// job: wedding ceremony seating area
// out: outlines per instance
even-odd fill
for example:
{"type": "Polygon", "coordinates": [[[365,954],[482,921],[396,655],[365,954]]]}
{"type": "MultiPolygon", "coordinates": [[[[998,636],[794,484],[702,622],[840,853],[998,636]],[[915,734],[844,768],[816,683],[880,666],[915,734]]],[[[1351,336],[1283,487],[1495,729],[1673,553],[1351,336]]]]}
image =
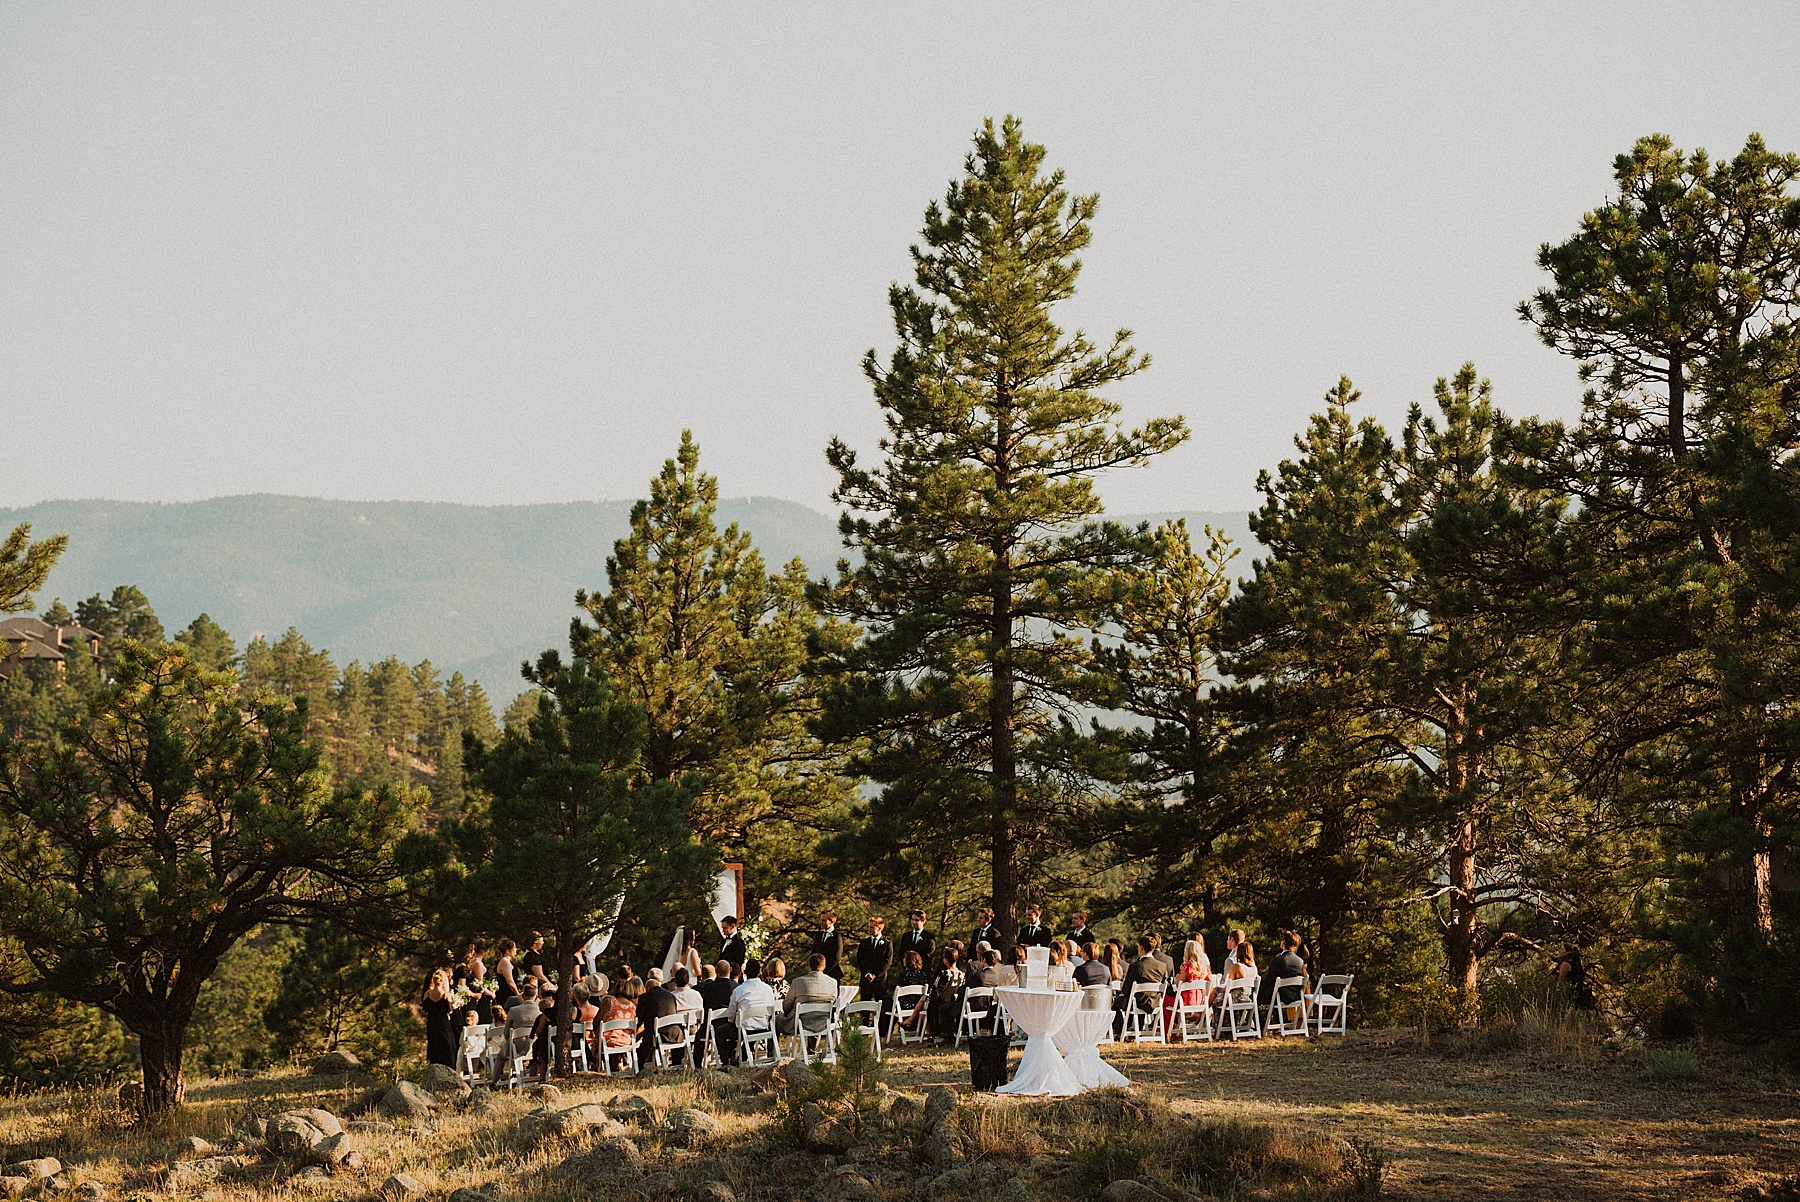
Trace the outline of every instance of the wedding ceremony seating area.
{"type": "MultiPolygon", "coordinates": [[[[1094,937],[1082,912],[1073,916],[1070,935],[1053,938],[1035,906],[1005,955],[990,911],[983,910],[971,941],[951,939],[940,948],[917,911],[900,940],[889,942],[881,919],[871,920],[867,937],[852,945],[828,912],[810,936],[805,971],[790,978],[785,960],[748,955],[734,918],[721,919],[719,959],[702,965],[692,931],[678,929],[661,964],[640,976],[623,963],[612,978],[600,970],[604,938],[583,948],[580,978],[570,983],[569,1070],[603,1076],[775,1064],[790,1058],[835,1063],[850,1039],[864,1039],[875,1058],[916,1046],[968,1049],[974,1084],[1007,1092],[1060,1095],[1129,1081],[1101,1057],[1102,1048],[1345,1035],[1349,1028],[1354,973],[1312,973],[1310,948],[1296,932],[1280,932],[1281,951],[1262,966],[1242,929],[1225,934],[1225,956],[1215,967],[1199,931],[1182,940],[1180,962],[1164,952],[1161,937],[1148,933],[1131,944],[1094,937]],[[1009,1082],[1007,1053],[1024,1049],[1009,1082]]],[[[543,939],[534,933],[528,953],[504,940],[491,976],[482,944],[472,945],[460,966],[435,976],[424,1005],[428,1021],[444,1020],[428,1039],[428,1059],[449,1065],[467,1081],[507,1089],[547,1078],[562,1038],[555,1021],[558,984],[544,966],[543,939]]]]}

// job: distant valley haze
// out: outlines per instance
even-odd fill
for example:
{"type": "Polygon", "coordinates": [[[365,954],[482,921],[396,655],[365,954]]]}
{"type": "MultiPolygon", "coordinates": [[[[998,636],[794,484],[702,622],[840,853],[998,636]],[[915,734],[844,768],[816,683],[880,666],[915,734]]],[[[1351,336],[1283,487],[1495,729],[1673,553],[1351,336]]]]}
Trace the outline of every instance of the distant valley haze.
{"type": "MultiPolygon", "coordinates": [[[[70,545],[36,598],[39,612],[58,596],[72,608],[78,600],[125,583],[140,586],[171,633],[205,611],[231,634],[241,649],[255,634],[277,639],[291,626],[339,665],[394,655],[412,664],[427,658],[447,677],[453,670],[480,681],[499,706],[525,688],[518,666],[551,646],[565,651],[576,589],[604,590],[606,558],[629,527],[631,500],[508,506],[399,501],[369,502],[253,494],[191,502],[54,501],[0,512],[0,530],[30,521],[35,536],[66,532],[70,545]]],[[[717,521],[748,529],[771,569],[798,556],[814,579],[831,573],[843,552],[835,518],[795,502],[768,498],[722,499],[717,521]]],[[[1242,541],[1248,538],[1245,514],[1121,515],[1128,522],[1186,516],[1194,533],[1206,522],[1242,541]]]]}

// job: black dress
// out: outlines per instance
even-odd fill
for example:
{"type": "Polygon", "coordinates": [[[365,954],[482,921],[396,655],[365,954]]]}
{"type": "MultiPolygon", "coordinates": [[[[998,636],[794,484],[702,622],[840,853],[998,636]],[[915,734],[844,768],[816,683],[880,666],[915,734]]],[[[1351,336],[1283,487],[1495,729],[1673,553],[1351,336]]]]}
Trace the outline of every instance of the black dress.
{"type": "Polygon", "coordinates": [[[455,1066],[456,1043],[450,1022],[451,1006],[448,996],[434,1000],[427,996],[421,1003],[426,1025],[428,1063],[455,1066]]]}

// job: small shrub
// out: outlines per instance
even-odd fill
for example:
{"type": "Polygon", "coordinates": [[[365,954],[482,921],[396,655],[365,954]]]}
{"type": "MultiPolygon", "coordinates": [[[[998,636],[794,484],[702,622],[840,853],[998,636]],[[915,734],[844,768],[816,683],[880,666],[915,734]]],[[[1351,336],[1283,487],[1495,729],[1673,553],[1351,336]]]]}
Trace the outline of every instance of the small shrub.
{"type": "Polygon", "coordinates": [[[1360,1202],[1372,1202],[1381,1196],[1383,1174],[1385,1166],[1385,1152],[1381,1143],[1375,1139],[1358,1136],[1350,1141],[1352,1153],[1348,1167],[1352,1197],[1360,1202]]]}
{"type": "Polygon", "coordinates": [[[1653,1049],[1649,1055],[1649,1070],[1652,1077],[1661,1080],[1684,1080],[1699,1076],[1701,1066],[1698,1058],[1691,1049],[1683,1047],[1653,1049]]]}

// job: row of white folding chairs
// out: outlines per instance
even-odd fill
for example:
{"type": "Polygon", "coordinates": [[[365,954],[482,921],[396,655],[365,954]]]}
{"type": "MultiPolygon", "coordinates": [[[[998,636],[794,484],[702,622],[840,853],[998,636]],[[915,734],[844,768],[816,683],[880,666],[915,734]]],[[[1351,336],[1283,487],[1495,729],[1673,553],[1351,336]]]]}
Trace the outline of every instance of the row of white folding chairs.
{"type": "Polygon", "coordinates": [[[1269,1002],[1260,1012],[1256,1001],[1261,979],[1254,975],[1229,980],[1214,977],[1175,986],[1175,1004],[1165,1011],[1162,1002],[1165,986],[1160,983],[1136,983],[1126,1004],[1121,1039],[1127,1042],[1209,1041],[1230,1036],[1233,1040],[1271,1035],[1302,1036],[1346,1033],[1352,974],[1322,974],[1315,989],[1308,991],[1304,977],[1279,978],[1273,983],[1269,1002]]]}

